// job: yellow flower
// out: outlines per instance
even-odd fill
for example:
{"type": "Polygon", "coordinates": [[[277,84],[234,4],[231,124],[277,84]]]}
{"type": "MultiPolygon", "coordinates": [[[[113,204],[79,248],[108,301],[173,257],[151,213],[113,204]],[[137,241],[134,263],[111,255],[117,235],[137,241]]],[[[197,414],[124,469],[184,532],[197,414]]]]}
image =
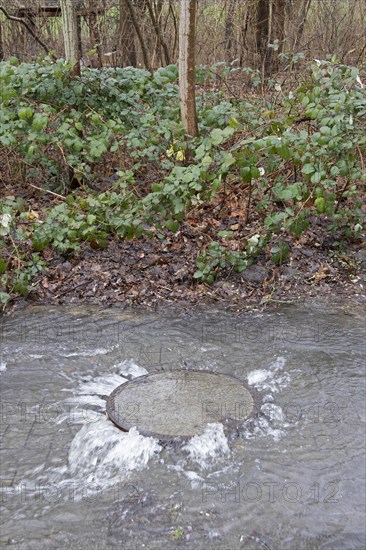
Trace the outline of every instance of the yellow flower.
{"type": "Polygon", "coordinates": [[[179,161],[184,161],[185,157],[185,155],[183,149],[180,149],[176,154],[176,160],[179,161]]]}
{"type": "Polygon", "coordinates": [[[169,158],[173,156],[174,154],[174,146],[175,145],[171,144],[169,149],[166,152],[167,157],[169,158]]]}

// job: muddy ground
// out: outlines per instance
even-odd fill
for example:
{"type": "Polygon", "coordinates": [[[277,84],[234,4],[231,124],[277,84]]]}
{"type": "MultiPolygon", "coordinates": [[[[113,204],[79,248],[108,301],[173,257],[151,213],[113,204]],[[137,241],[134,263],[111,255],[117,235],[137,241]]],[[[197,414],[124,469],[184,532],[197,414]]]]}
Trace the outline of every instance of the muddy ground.
{"type": "Polygon", "coordinates": [[[47,251],[49,269],[38,277],[34,288],[26,298],[15,299],[9,310],[20,307],[26,303],[39,304],[70,304],[91,303],[106,306],[144,306],[157,308],[169,305],[181,306],[186,309],[195,305],[219,307],[228,310],[242,311],[263,309],[270,304],[297,301],[309,297],[318,297],[352,298],[361,303],[366,303],[365,293],[366,281],[366,247],[358,243],[349,246],[346,252],[331,254],[325,244],[320,242],[322,234],[318,230],[316,242],[317,246],[295,243],[286,261],[281,265],[276,265],[264,254],[259,257],[256,263],[241,273],[236,273],[229,269],[221,271],[213,285],[199,284],[193,277],[198,250],[202,247],[202,231],[185,223],[176,234],[167,234],[163,241],[156,238],[143,238],[131,241],[112,239],[105,250],[94,250],[86,243],[77,256],[63,257],[53,251],[47,251]]]}

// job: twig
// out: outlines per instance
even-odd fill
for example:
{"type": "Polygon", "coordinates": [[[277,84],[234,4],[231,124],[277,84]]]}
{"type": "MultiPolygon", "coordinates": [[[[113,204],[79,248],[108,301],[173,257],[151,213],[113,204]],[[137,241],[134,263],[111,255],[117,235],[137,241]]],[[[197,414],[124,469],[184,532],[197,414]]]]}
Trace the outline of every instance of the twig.
{"type": "Polygon", "coordinates": [[[357,143],[356,147],[359,154],[361,166],[362,166],[362,169],[364,172],[365,168],[364,162],[363,158],[362,153],[358,144],[357,143]]]}
{"type": "Polygon", "coordinates": [[[302,301],[305,299],[301,297],[298,298],[288,299],[276,299],[270,298],[266,301],[269,302],[281,304],[290,304],[302,301]]]}
{"type": "Polygon", "coordinates": [[[68,293],[73,291],[79,288],[80,287],[84,286],[92,281],[88,280],[87,280],[59,294],[55,296],[55,298],[59,298],[67,294],[68,293]]]}
{"type": "Polygon", "coordinates": [[[52,195],[57,197],[63,200],[67,200],[66,199],[65,197],[54,192],[46,189],[44,189],[33,184],[28,184],[32,187],[40,191],[52,194],[52,195]]]}
{"type": "Polygon", "coordinates": [[[221,80],[224,84],[233,97],[233,99],[239,99],[239,98],[228,85],[226,79],[224,78],[219,74],[211,69],[208,71],[213,74],[221,80]]]}
{"type": "Polygon", "coordinates": [[[250,219],[251,197],[252,199],[252,181],[250,181],[249,184],[249,191],[246,209],[245,219],[245,223],[248,224],[250,219]]]}

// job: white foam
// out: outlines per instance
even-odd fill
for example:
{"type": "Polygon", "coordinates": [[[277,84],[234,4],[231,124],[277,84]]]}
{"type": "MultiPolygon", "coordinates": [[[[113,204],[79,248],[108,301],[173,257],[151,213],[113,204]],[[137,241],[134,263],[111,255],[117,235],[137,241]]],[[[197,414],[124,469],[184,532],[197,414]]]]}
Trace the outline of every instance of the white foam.
{"type": "Polygon", "coordinates": [[[80,395],[66,399],[62,402],[58,402],[62,405],[63,403],[68,406],[73,404],[75,407],[86,405],[94,405],[102,408],[105,410],[106,401],[100,397],[95,395],[89,395],[80,395]]]}
{"type": "Polygon", "coordinates": [[[207,539],[211,540],[216,539],[221,537],[221,535],[218,531],[210,530],[209,530],[206,536],[207,536],[207,539]]]}
{"type": "Polygon", "coordinates": [[[284,424],[284,415],[281,407],[280,406],[273,403],[266,403],[261,406],[261,411],[267,416],[268,416],[270,420],[277,424],[278,423],[282,425],[284,424]]]}
{"type": "Polygon", "coordinates": [[[76,357],[90,357],[98,355],[105,355],[109,353],[115,349],[117,345],[115,345],[108,348],[101,348],[91,349],[86,351],[82,351],[72,352],[64,354],[60,354],[62,358],[63,357],[65,358],[76,357]]]}
{"type": "Polygon", "coordinates": [[[257,369],[257,370],[252,371],[247,375],[248,383],[251,385],[256,385],[256,386],[261,384],[267,379],[271,376],[271,375],[270,371],[266,370],[257,369]]]}
{"type": "Polygon", "coordinates": [[[56,424],[68,423],[69,424],[85,424],[89,423],[96,422],[100,417],[105,415],[105,413],[84,408],[80,408],[76,408],[71,410],[71,411],[60,414],[55,420],[56,424]]]}
{"type": "Polygon", "coordinates": [[[204,479],[195,472],[193,471],[183,471],[186,477],[190,480],[192,489],[198,489],[202,487],[202,483],[204,482],[204,479]]]}
{"type": "Polygon", "coordinates": [[[290,380],[290,375],[286,372],[279,373],[281,372],[287,360],[283,357],[278,357],[270,366],[268,369],[257,369],[249,372],[247,376],[248,384],[253,386],[262,391],[271,391],[275,393],[279,392],[283,388],[287,386],[290,380]]]}
{"type": "Polygon", "coordinates": [[[109,396],[112,391],[120,385],[124,384],[127,380],[127,379],[117,374],[109,374],[94,378],[91,380],[80,384],[78,389],[78,393],[82,395],[102,395],[109,396]]]}
{"type": "Polygon", "coordinates": [[[207,425],[205,432],[203,434],[192,437],[189,442],[182,446],[182,449],[188,452],[191,460],[199,464],[199,466],[203,469],[207,468],[219,458],[230,455],[230,450],[227,439],[224,432],[223,425],[219,423],[212,423],[207,425]]]}
{"type": "Polygon", "coordinates": [[[7,363],[5,362],[0,362],[0,372],[5,372],[7,369],[7,363]]]}
{"type": "Polygon", "coordinates": [[[148,372],[145,368],[141,367],[131,360],[127,360],[120,363],[116,365],[116,369],[117,368],[119,373],[123,376],[129,376],[133,378],[141,376],[148,374],[148,372]]]}
{"type": "Polygon", "coordinates": [[[88,424],[95,423],[103,416],[105,416],[106,402],[105,398],[111,394],[115,388],[127,382],[127,378],[121,376],[122,372],[133,377],[141,376],[147,373],[145,369],[136,365],[133,361],[129,360],[114,366],[120,373],[115,372],[95,377],[90,375],[84,376],[84,380],[80,383],[73,396],[55,404],[61,409],[61,413],[55,420],[56,423],[88,424]]]}
{"type": "Polygon", "coordinates": [[[61,410],[60,414],[54,420],[56,424],[68,423],[69,424],[82,424],[93,423],[106,414],[105,412],[106,404],[105,400],[97,396],[91,395],[85,395],[67,399],[62,402],[55,403],[55,406],[59,407],[61,410]]]}
{"type": "Polygon", "coordinates": [[[124,433],[106,418],[102,418],[95,423],[84,425],[75,436],[71,444],[68,459],[68,468],[71,475],[88,483],[96,483],[104,488],[110,486],[116,476],[120,477],[125,473],[135,470],[143,470],[152,458],[159,454],[162,448],[156,439],[140,435],[136,428],[132,428],[128,433],[124,433]]]}
{"type": "Polygon", "coordinates": [[[279,428],[275,428],[271,426],[270,422],[264,417],[260,417],[262,418],[257,419],[252,430],[245,430],[243,435],[245,439],[257,439],[268,436],[272,437],[274,441],[278,441],[285,435],[285,431],[279,428]]]}

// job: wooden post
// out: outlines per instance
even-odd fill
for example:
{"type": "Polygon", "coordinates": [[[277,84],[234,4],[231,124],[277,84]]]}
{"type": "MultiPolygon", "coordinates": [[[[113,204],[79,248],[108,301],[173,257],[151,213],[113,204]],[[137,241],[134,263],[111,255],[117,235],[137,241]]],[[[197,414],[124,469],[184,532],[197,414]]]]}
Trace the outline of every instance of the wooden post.
{"type": "Polygon", "coordinates": [[[198,128],[196,112],[195,91],[195,29],[196,7],[196,0],[180,0],[180,14],[179,37],[179,81],[180,101],[181,119],[188,136],[194,137],[198,136],[198,128]]]}

